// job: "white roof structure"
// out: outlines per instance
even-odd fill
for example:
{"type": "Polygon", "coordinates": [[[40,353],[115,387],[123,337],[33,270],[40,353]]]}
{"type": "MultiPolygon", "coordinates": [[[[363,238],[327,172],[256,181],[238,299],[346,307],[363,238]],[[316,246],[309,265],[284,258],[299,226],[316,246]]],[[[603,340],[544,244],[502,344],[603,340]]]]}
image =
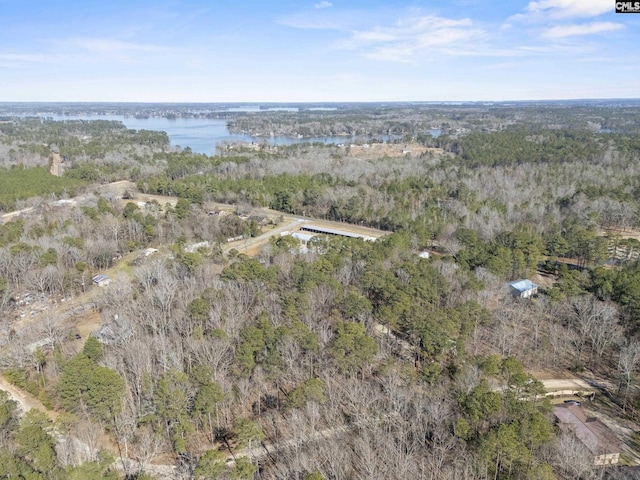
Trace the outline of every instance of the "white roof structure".
{"type": "Polygon", "coordinates": [[[525,292],[534,289],[538,287],[538,285],[527,279],[523,279],[508,283],[511,287],[520,292],[525,292]]]}
{"type": "Polygon", "coordinates": [[[99,284],[99,283],[110,279],[107,275],[101,274],[99,274],[95,276],[92,279],[94,283],[99,284]]]}
{"type": "Polygon", "coordinates": [[[358,238],[369,241],[375,240],[375,238],[369,236],[348,231],[344,230],[336,229],[325,227],[310,224],[306,224],[301,227],[301,230],[321,234],[335,235],[347,237],[352,238],[358,238]]]}
{"type": "Polygon", "coordinates": [[[291,235],[291,236],[296,239],[301,241],[306,242],[310,241],[315,235],[311,234],[296,232],[291,235]]]}

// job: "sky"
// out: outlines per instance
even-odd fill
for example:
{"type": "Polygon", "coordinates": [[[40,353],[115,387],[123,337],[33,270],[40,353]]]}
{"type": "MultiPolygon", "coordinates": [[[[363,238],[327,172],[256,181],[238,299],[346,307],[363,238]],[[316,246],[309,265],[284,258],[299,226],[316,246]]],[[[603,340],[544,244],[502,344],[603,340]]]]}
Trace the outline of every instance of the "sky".
{"type": "Polygon", "coordinates": [[[108,0],[0,0],[0,101],[113,102],[284,102],[488,101],[605,98],[640,98],[640,14],[615,14],[613,0],[431,0],[108,0]]]}

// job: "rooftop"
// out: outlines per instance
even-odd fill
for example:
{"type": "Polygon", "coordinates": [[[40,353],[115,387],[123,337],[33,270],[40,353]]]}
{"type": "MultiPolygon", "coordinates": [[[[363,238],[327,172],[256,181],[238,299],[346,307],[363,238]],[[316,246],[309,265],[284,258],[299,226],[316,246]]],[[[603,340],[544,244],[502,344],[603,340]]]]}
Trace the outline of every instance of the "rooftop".
{"type": "Polygon", "coordinates": [[[343,230],[324,227],[310,224],[306,224],[301,227],[301,230],[317,233],[323,234],[336,235],[353,238],[359,238],[371,241],[372,237],[365,235],[343,230]]]}
{"type": "Polygon", "coordinates": [[[584,445],[595,455],[602,455],[608,453],[620,453],[620,444],[614,433],[602,422],[598,418],[592,417],[588,417],[580,406],[569,404],[563,404],[555,407],[554,414],[562,424],[571,428],[584,445]]]}
{"type": "Polygon", "coordinates": [[[510,286],[520,292],[524,292],[538,287],[538,285],[537,285],[530,280],[526,279],[519,279],[521,280],[514,281],[509,283],[510,286]]]}
{"type": "Polygon", "coordinates": [[[297,232],[291,235],[292,237],[297,239],[301,241],[309,241],[316,235],[297,232]]]}

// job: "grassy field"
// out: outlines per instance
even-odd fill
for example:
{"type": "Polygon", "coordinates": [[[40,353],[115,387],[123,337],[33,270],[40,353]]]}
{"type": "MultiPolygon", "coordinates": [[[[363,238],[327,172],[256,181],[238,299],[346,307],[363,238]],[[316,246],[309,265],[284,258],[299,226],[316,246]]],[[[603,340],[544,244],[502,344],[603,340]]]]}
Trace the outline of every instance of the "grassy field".
{"type": "Polygon", "coordinates": [[[67,190],[72,195],[74,189],[86,183],[81,180],[62,177],[56,177],[50,174],[48,170],[44,168],[37,167],[26,169],[0,169],[0,210],[8,211],[14,209],[16,201],[22,199],[47,194],[60,194],[67,190]]]}

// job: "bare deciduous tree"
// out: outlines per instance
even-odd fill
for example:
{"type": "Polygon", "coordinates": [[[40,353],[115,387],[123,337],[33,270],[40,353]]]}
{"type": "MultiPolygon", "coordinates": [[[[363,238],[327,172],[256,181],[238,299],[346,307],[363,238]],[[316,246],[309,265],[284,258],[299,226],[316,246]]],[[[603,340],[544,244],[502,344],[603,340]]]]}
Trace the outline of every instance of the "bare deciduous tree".
{"type": "Polygon", "coordinates": [[[580,362],[581,355],[584,345],[588,340],[591,345],[593,351],[600,358],[606,348],[615,342],[620,334],[617,319],[618,318],[617,309],[611,304],[597,300],[594,296],[584,296],[573,299],[571,303],[573,311],[572,315],[574,328],[577,334],[576,343],[578,362],[580,362]]]}
{"type": "Polygon", "coordinates": [[[620,374],[619,391],[624,390],[623,410],[626,409],[629,393],[634,377],[640,363],[640,342],[634,339],[628,339],[621,345],[619,355],[618,366],[618,370],[620,374]]]}
{"type": "Polygon", "coordinates": [[[584,479],[592,479],[595,470],[593,455],[587,449],[581,441],[577,439],[573,433],[569,432],[562,432],[550,447],[547,453],[547,458],[550,464],[563,473],[567,478],[584,479]]]}

